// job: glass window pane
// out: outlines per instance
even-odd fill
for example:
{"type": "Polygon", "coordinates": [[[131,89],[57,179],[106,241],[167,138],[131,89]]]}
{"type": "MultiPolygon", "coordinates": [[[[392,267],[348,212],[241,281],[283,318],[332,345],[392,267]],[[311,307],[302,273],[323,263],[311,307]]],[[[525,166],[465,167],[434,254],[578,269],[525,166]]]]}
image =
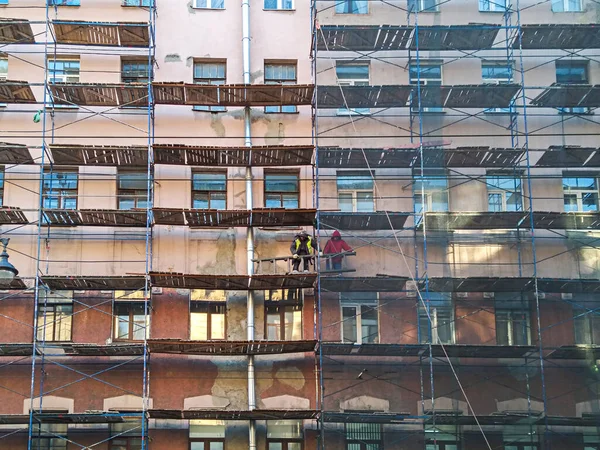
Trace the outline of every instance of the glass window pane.
{"type": "Polygon", "coordinates": [[[225,339],[225,315],[221,314],[213,313],[211,316],[211,339],[225,339]]]}
{"type": "Polygon", "coordinates": [[[191,333],[190,340],[208,340],[208,313],[192,313],[190,319],[191,333]]]}
{"type": "Polygon", "coordinates": [[[357,212],[370,212],[374,211],[374,203],[373,194],[370,192],[357,192],[357,212]]]}
{"type": "Polygon", "coordinates": [[[270,442],[269,445],[269,450],[282,450],[283,448],[283,444],[281,443],[270,442]]]}
{"type": "Polygon", "coordinates": [[[371,307],[362,305],[361,308],[361,325],[362,343],[378,343],[378,313],[376,308],[371,307]]]}
{"type": "Polygon", "coordinates": [[[587,212],[588,211],[597,211],[598,207],[598,194],[596,193],[583,193],[582,196],[582,203],[583,211],[587,212]]]}
{"type": "Polygon", "coordinates": [[[342,307],[343,315],[343,341],[353,343],[357,342],[357,335],[356,312],[356,307],[342,307]]]}
{"type": "Polygon", "coordinates": [[[351,193],[340,193],[338,196],[338,208],[343,212],[353,212],[353,208],[352,195],[351,193]]]}
{"type": "Polygon", "coordinates": [[[120,189],[137,189],[142,190],[147,189],[148,179],[147,173],[143,172],[126,172],[118,175],[118,181],[120,189]]]}
{"type": "Polygon", "coordinates": [[[220,191],[226,191],[226,174],[198,173],[193,173],[193,190],[220,191]]]}
{"type": "Polygon", "coordinates": [[[209,446],[209,450],[222,450],[224,449],[224,445],[223,442],[210,442],[209,446]]]}
{"type": "Polygon", "coordinates": [[[298,175],[265,175],[265,190],[269,192],[298,192],[298,175]]]}
{"type": "Polygon", "coordinates": [[[283,203],[283,207],[289,209],[295,209],[299,207],[299,203],[298,196],[297,194],[283,194],[282,197],[283,203]]]}
{"type": "Polygon", "coordinates": [[[225,422],[220,420],[190,420],[189,430],[190,438],[225,438],[225,422]]]}
{"type": "Polygon", "coordinates": [[[281,340],[280,329],[281,331],[281,322],[280,317],[279,308],[275,307],[269,311],[268,310],[267,317],[267,336],[268,340],[281,340]]]}

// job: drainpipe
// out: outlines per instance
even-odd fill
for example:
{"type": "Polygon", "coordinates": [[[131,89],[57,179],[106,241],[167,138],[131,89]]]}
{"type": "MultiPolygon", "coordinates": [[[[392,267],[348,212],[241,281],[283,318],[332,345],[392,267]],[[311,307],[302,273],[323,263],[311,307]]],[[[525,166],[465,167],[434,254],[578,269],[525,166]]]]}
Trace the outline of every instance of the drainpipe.
{"type": "MultiPolygon", "coordinates": [[[[241,0],[242,12],[242,41],[243,63],[243,78],[244,84],[250,84],[250,0],[241,0]]],[[[256,409],[255,375],[254,356],[248,355],[248,362],[247,378],[248,384],[248,409],[251,411],[256,409]]],[[[254,305],[254,300],[253,291],[249,290],[247,296],[247,340],[252,342],[255,338],[254,305]]],[[[254,237],[252,228],[248,226],[246,239],[247,247],[247,274],[252,276],[254,267],[252,259],[254,258],[254,237]]],[[[252,209],[253,203],[252,168],[246,167],[245,181],[246,189],[246,206],[248,210],[252,209]]],[[[244,142],[246,147],[252,147],[251,134],[251,112],[250,107],[246,106],[244,110],[244,142]]],[[[249,425],[249,450],[256,450],[256,425],[254,420],[250,420],[249,425]]]]}

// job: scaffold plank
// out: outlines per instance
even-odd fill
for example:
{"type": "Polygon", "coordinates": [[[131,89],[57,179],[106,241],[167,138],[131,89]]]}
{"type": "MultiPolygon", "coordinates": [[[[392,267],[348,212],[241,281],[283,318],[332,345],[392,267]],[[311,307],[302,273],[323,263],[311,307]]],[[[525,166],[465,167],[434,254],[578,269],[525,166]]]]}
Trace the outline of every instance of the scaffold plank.
{"type": "Polygon", "coordinates": [[[7,356],[21,357],[24,356],[31,356],[33,353],[33,344],[29,343],[0,343],[0,356],[4,357],[7,356]]]}
{"type": "Polygon", "coordinates": [[[565,359],[588,360],[594,360],[600,359],[600,346],[592,345],[578,345],[572,346],[566,345],[553,350],[546,355],[546,359],[565,359]]]}
{"type": "MultiPolygon", "coordinates": [[[[393,357],[410,357],[429,356],[429,344],[353,344],[331,343],[323,343],[321,346],[323,354],[330,356],[370,356],[393,357]]],[[[448,357],[481,358],[521,358],[531,354],[537,350],[537,347],[531,346],[519,346],[477,345],[454,344],[445,346],[435,345],[431,345],[431,353],[433,357],[440,358],[448,357]]]]}
{"type": "Polygon", "coordinates": [[[54,20],[52,23],[54,30],[55,39],[57,44],[83,45],[104,46],[139,47],[148,47],[150,42],[149,37],[149,27],[147,23],[139,22],[120,23],[102,22],[88,22],[65,20],[54,20]]]}
{"type": "MultiPolygon", "coordinates": [[[[428,290],[432,292],[512,292],[531,291],[534,285],[532,278],[526,277],[470,277],[462,278],[440,277],[432,277],[428,279],[428,290]]],[[[425,280],[419,282],[422,292],[425,288],[425,280]]]]}
{"type": "Polygon", "coordinates": [[[25,81],[11,81],[8,80],[4,81],[0,81],[0,103],[19,104],[27,104],[36,103],[36,100],[30,85],[25,81]]]}
{"type": "Polygon", "coordinates": [[[309,420],[318,418],[319,412],[314,410],[302,410],[296,409],[280,410],[263,410],[257,409],[250,411],[215,409],[174,410],[164,410],[152,409],[147,412],[150,419],[158,419],[187,420],[203,419],[222,420],[275,420],[279,419],[294,420],[309,420]]]}
{"type": "Polygon", "coordinates": [[[53,342],[51,343],[46,343],[42,346],[37,347],[38,352],[48,357],[73,356],[134,356],[143,355],[144,351],[144,347],[143,343],[125,344],[115,343],[107,345],[76,343],[59,343],[53,342]]]}
{"type": "MultiPolygon", "coordinates": [[[[444,163],[446,167],[482,167],[489,168],[512,167],[519,163],[522,159],[525,151],[521,149],[505,148],[475,147],[458,147],[454,149],[443,149],[444,163]]],[[[433,154],[437,151],[424,150],[425,159],[424,164],[425,167],[435,167],[431,160],[430,162],[427,157],[438,157],[433,154]]]]}
{"type": "Polygon", "coordinates": [[[173,288],[198,289],[240,290],[249,290],[250,278],[248,275],[196,275],[179,273],[153,272],[150,274],[151,280],[151,284],[158,287],[173,288]]]}
{"type": "Polygon", "coordinates": [[[401,292],[405,290],[405,286],[408,279],[407,277],[393,276],[359,277],[348,277],[334,276],[330,277],[322,276],[320,280],[321,289],[325,291],[336,292],[401,292]]]}
{"type": "Polygon", "coordinates": [[[74,210],[54,209],[44,209],[42,212],[44,220],[44,224],[55,226],[66,226],[70,227],[82,225],[83,223],[78,211],[74,210]]]}
{"type": "Polygon", "coordinates": [[[521,34],[521,40],[518,35],[512,45],[514,48],[533,49],[539,50],[548,49],[595,49],[600,48],[600,27],[596,24],[524,24],[520,26],[521,34]]]}
{"type": "Polygon", "coordinates": [[[0,164],[10,165],[15,164],[32,164],[35,162],[32,158],[28,147],[24,145],[19,144],[5,143],[0,143],[0,164]]]}
{"type": "Polygon", "coordinates": [[[119,104],[116,92],[116,85],[84,83],[49,83],[48,87],[51,93],[53,102],[60,105],[97,106],[118,106],[119,104]]]}
{"type": "Polygon", "coordinates": [[[23,211],[19,207],[0,206],[0,225],[13,224],[28,224],[29,222],[23,211]]]}
{"type": "Polygon", "coordinates": [[[202,342],[198,341],[187,341],[172,339],[153,339],[148,341],[148,346],[151,353],[160,354],[158,353],[175,354],[227,356],[236,355],[263,355],[312,352],[316,350],[317,341],[312,340],[300,341],[206,341],[202,342]]]}
{"type": "Polygon", "coordinates": [[[412,26],[368,25],[355,26],[351,25],[321,25],[317,32],[317,49],[323,51],[385,51],[406,50],[409,41],[414,29],[412,26]]]}
{"type": "Polygon", "coordinates": [[[294,289],[311,288],[313,287],[317,277],[317,273],[303,273],[301,274],[266,275],[262,274],[258,275],[253,275],[250,280],[249,288],[252,290],[266,290],[289,289],[294,289]]]}
{"type": "Polygon", "coordinates": [[[90,209],[84,209],[80,211],[82,221],[80,225],[91,226],[107,226],[130,227],[147,227],[147,213],[145,209],[141,210],[112,210],[90,209]]]}
{"type": "Polygon", "coordinates": [[[154,208],[153,211],[154,220],[155,224],[160,225],[170,225],[183,226],[185,225],[184,214],[182,209],[174,208],[154,208]]]}
{"type": "Polygon", "coordinates": [[[551,146],[548,150],[542,151],[544,152],[535,164],[536,167],[566,168],[571,167],[596,167],[595,163],[600,166],[600,157],[593,161],[589,159],[594,155],[598,153],[596,148],[587,148],[572,146],[551,146]]]}
{"type": "Polygon", "coordinates": [[[0,44],[35,44],[35,39],[30,22],[26,20],[20,19],[2,18],[0,21],[0,44]]]}
{"type": "Polygon", "coordinates": [[[51,144],[49,147],[51,151],[54,164],[63,165],[115,166],[146,167],[148,159],[148,151],[147,147],[139,146],[109,146],[93,145],[89,146],[83,145],[55,144],[51,144]]]}
{"type": "MultiPolygon", "coordinates": [[[[442,106],[452,108],[508,108],[512,100],[520,89],[520,86],[516,84],[486,84],[482,85],[463,85],[447,86],[450,90],[445,102],[442,106]]],[[[432,87],[430,84],[424,87],[426,90],[432,87]]]]}
{"type": "MultiPolygon", "coordinates": [[[[539,106],[547,108],[574,108],[582,105],[587,95],[591,93],[593,86],[589,84],[567,84],[553,83],[540,94],[531,101],[531,105],[535,106],[539,106]]],[[[600,106],[600,102],[595,105],[591,104],[587,104],[584,106],[600,106]]]]}
{"type": "Polygon", "coordinates": [[[451,231],[460,229],[475,230],[498,229],[514,229],[528,226],[527,219],[528,213],[523,211],[519,212],[509,212],[505,211],[499,212],[489,212],[428,212],[424,214],[425,229],[429,231],[451,231]]]}
{"type": "Polygon", "coordinates": [[[495,24],[470,24],[466,25],[447,25],[419,26],[411,42],[410,46],[411,50],[425,50],[430,51],[437,50],[441,51],[448,50],[480,50],[493,48],[492,47],[501,27],[495,24]]]}
{"type": "Polygon", "coordinates": [[[408,168],[413,166],[417,159],[419,154],[419,148],[349,148],[319,147],[319,167],[324,168],[408,168]]]}
{"type": "Polygon", "coordinates": [[[52,290],[137,290],[145,288],[145,277],[141,276],[104,276],[83,275],[79,276],[42,276],[40,280],[52,290]]]}
{"type": "Polygon", "coordinates": [[[412,90],[413,86],[393,85],[371,86],[349,86],[327,85],[325,86],[319,86],[317,93],[317,107],[322,109],[357,108],[382,108],[405,107],[412,90]]]}
{"type": "MultiPolygon", "coordinates": [[[[545,212],[535,211],[533,214],[533,227],[539,229],[556,229],[587,230],[595,230],[600,229],[600,213],[589,212],[545,212]]],[[[530,220],[526,220],[523,225],[526,229],[531,227],[530,220]]]]}
{"type": "Polygon", "coordinates": [[[388,413],[368,411],[370,412],[351,412],[353,411],[344,412],[324,411],[322,414],[323,421],[327,423],[370,423],[387,424],[402,423],[406,419],[415,417],[410,412],[388,413]]]}
{"type": "Polygon", "coordinates": [[[258,208],[252,210],[251,219],[251,226],[260,227],[273,227],[296,226],[310,226],[314,225],[316,213],[316,209],[296,209],[274,208],[258,208]]]}
{"type": "Polygon", "coordinates": [[[311,105],[314,89],[313,85],[273,84],[231,85],[209,85],[187,84],[184,89],[185,93],[185,104],[189,105],[237,107],[248,106],[272,106],[295,105],[311,105]]]}
{"type": "Polygon", "coordinates": [[[326,229],[349,230],[396,230],[403,229],[405,223],[409,216],[409,213],[379,211],[375,212],[357,212],[359,213],[323,211],[319,215],[319,219],[322,227],[326,229]]]}
{"type": "Polygon", "coordinates": [[[224,210],[202,209],[191,209],[183,211],[188,226],[201,228],[224,227],[247,227],[251,225],[251,211],[247,210],[224,210]]]}
{"type": "MultiPolygon", "coordinates": [[[[141,418],[144,414],[140,411],[138,412],[128,411],[127,413],[113,412],[83,413],[35,413],[33,417],[34,424],[38,423],[43,424],[92,424],[119,423],[123,422],[129,417],[137,417],[141,418]]],[[[11,425],[28,424],[30,419],[29,414],[25,415],[18,415],[0,415],[0,424],[5,425],[11,425]]]]}
{"type": "Polygon", "coordinates": [[[229,167],[233,166],[240,167],[254,166],[258,167],[311,165],[314,147],[298,145],[286,146],[225,147],[211,147],[163,144],[154,144],[154,150],[155,164],[188,165],[213,167],[218,166],[229,167]]]}

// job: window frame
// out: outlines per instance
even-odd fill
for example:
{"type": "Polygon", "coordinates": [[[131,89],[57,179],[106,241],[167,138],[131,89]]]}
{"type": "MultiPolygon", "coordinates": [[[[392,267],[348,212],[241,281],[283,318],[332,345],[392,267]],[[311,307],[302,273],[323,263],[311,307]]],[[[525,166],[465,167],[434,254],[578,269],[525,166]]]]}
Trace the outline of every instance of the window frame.
{"type": "MultiPolygon", "coordinates": [[[[434,60],[425,60],[415,64],[410,64],[408,68],[409,70],[409,84],[416,87],[419,85],[424,86],[430,85],[442,87],[444,73],[443,69],[444,65],[442,61],[434,60]],[[423,68],[439,67],[439,78],[423,78],[422,74],[423,68]],[[416,77],[413,77],[414,68],[416,68],[415,73],[416,77]]],[[[423,107],[419,110],[424,113],[444,113],[445,111],[443,107],[439,106],[431,106],[427,107],[423,107]]],[[[419,111],[418,105],[410,107],[413,114],[419,111]]]]}
{"type": "MultiPolygon", "coordinates": [[[[498,61],[487,60],[481,62],[482,80],[482,84],[500,85],[505,84],[509,84],[513,82],[515,70],[514,67],[514,61],[508,61],[504,60],[498,61]],[[485,77],[484,68],[488,67],[497,67],[505,69],[509,73],[508,77],[485,77]]],[[[495,107],[483,109],[485,114],[509,114],[517,112],[513,106],[507,107],[509,108],[495,107]]],[[[494,12],[506,12],[506,6],[503,11],[491,11],[494,12]]],[[[498,1],[496,0],[486,0],[491,2],[498,1]]]]}
{"type": "Polygon", "coordinates": [[[420,13],[433,13],[440,12],[440,2],[436,0],[432,0],[436,2],[435,3],[434,8],[429,8],[425,9],[425,2],[430,1],[428,0],[408,0],[408,11],[413,13],[415,12],[415,8],[411,8],[411,3],[413,4],[418,3],[418,7],[416,9],[419,14],[420,13]]]}
{"type": "MultiPolygon", "coordinates": [[[[352,63],[336,62],[335,71],[337,86],[370,86],[371,80],[371,75],[370,64],[367,62],[354,62],[352,63]],[[338,67],[367,67],[367,73],[366,80],[363,78],[346,78],[340,79],[338,72],[338,67]]],[[[371,115],[371,108],[339,108],[335,111],[337,116],[360,116],[371,115]]]]}
{"type": "MultiPolygon", "coordinates": [[[[193,73],[193,84],[204,85],[214,85],[219,86],[227,84],[227,63],[226,59],[221,59],[217,58],[211,59],[194,59],[192,67],[193,73]],[[201,65],[208,65],[223,66],[223,77],[196,77],[196,68],[201,65]]],[[[228,111],[225,106],[214,106],[196,105],[192,107],[193,111],[217,113],[228,111]]]]}
{"type": "Polygon", "coordinates": [[[298,341],[303,339],[304,314],[303,303],[303,299],[299,298],[296,300],[285,300],[273,301],[265,300],[264,305],[264,321],[265,339],[272,342],[283,341],[298,341]],[[292,327],[292,336],[286,336],[286,328],[289,324],[286,320],[286,313],[291,312],[293,313],[299,311],[300,323],[300,336],[294,338],[293,322],[291,323],[292,327]],[[279,326],[275,325],[278,329],[279,338],[269,338],[269,330],[275,326],[269,324],[269,317],[279,314],[279,326]],[[274,313],[269,311],[269,309],[274,310],[278,310],[274,313]]]}
{"type": "Polygon", "coordinates": [[[336,186],[338,197],[338,209],[343,210],[340,206],[340,198],[344,195],[351,195],[352,211],[348,212],[375,212],[377,209],[375,194],[375,186],[374,181],[371,189],[366,188],[362,189],[355,188],[351,189],[347,188],[339,188],[338,180],[344,177],[349,178],[353,177],[358,178],[365,178],[369,177],[372,181],[374,177],[369,171],[338,171],[336,174],[336,186]],[[371,202],[372,208],[369,210],[358,210],[358,198],[359,194],[371,194],[371,202]]]}
{"type": "Polygon", "coordinates": [[[496,343],[500,346],[516,346],[516,333],[522,331],[517,326],[518,322],[523,321],[525,322],[524,326],[526,332],[525,343],[519,345],[531,346],[531,315],[530,311],[526,309],[508,308],[495,308],[496,343]],[[498,337],[498,333],[497,331],[500,327],[499,323],[501,323],[499,319],[501,314],[506,316],[506,320],[502,320],[506,325],[506,335],[508,339],[508,342],[504,343],[499,342],[498,337]],[[524,316],[522,318],[514,317],[515,314],[524,316]]]}
{"type": "Polygon", "coordinates": [[[275,208],[292,209],[296,209],[300,208],[300,193],[301,189],[300,184],[300,174],[298,171],[290,172],[270,172],[264,172],[263,192],[265,208],[275,208]],[[267,179],[271,177],[277,177],[280,176],[295,176],[297,185],[297,191],[271,191],[267,190],[267,179]],[[284,205],[284,195],[291,195],[289,194],[295,195],[296,206],[292,208],[286,208],[284,205]],[[279,197],[279,202],[280,206],[275,207],[267,206],[267,196],[269,195],[273,196],[278,195],[279,197]]]}
{"type": "Polygon", "coordinates": [[[521,178],[516,174],[487,172],[486,177],[486,183],[488,202],[488,211],[492,212],[523,211],[523,184],[521,178]],[[501,178],[507,180],[514,180],[514,190],[503,189],[498,186],[496,186],[489,180],[492,178],[501,178]],[[489,197],[493,195],[499,195],[501,199],[500,209],[498,210],[492,209],[492,204],[489,197]],[[517,208],[514,210],[506,208],[509,204],[507,201],[511,195],[518,195],[518,201],[517,208]],[[518,179],[518,189],[516,186],[516,182],[518,179]]]}
{"type": "Polygon", "coordinates": [[[152,1],[154,0],[121,0],[121,6],[124,7],[144,7],[148,8],[152,6],[152,1]],[[133,3],[139,3],[137,4],[131,4],[133,3]]]}
{"type": "Polygon", "coordinates": [[[507,9],[506,0],[479,0],[479,12],[490,13],[505,13],[507,9]],[[486,4],[488,5],[488,9],[484,9],[486,4]],[[501,7],[499,2],[503,2],[504,3],[501,7]]]}
{"type": "MultiPolygon", "coordinates": [[[[47,68],[47,84],[62,83],[80,83],[81,67],[81,61],[79,56],[69,55],[48,56],[46,60],[47,68]],[[60,70],[58,75],[55,64],[60,62],[63,63],[72,63],[77,62],[77,74],[73,71],[69,73],[64,67],[60,70]],[[54,67],[51,69],[51,63],[54,67]]],[[[55,104],[52,95],[49,90],[45,92],[45,104],[46,108],[63,109],[78,109],[80,106],[73,104],[55,104]]],[[[78,5],[56,5],[59,6],[80,6],[78,5]]]]}
{"type": "Polygon", "coordinates": [[[600,208],[600,189],[597,175],[588,175],[583,173],[578,175],[577,173],[569,174],[563,173],[563,203],[565,212],[597,212],[600,208]],[[565,191],[565,180],[570,178],[594,178],[595,189],[580,189],[569,187],[569,189],[565,191]],[[583,207],[583,203],[584,195],[588,194],[595,194],[596,198],[595,205],[595,209],[586,211],[583,207]],[[567,196],[575,196],[577,209],[574,211],[571,210],[567,211],[565,201],[567,196]]]}
{"type": "Polygon", "coordinates": [[[43,189],[42,193],[43,209],[54,209],[77,210],[79,205],[78,198],[79,174],[77,170],[65,170],[55,171],[48,168],[44,170],[44,180],[42,184],[43,189]],[[51,188],[46,186],[45,181],[47,174],[51,180],[53,175],[58,175],[61,174],[76,174],[76,188],[71,188],[53,187],[51,188]],[[47,206],[47,201],[51,199],[56,199],[58,207],[54,208],[47,206]],[[75,207],[71,208],[65,206],[65,202],[75,199],[75,207]]]}
{"type": "MultiPolygon", "coordinates": [[[[65,450],[68,448],[68,424],[64,424],[34,423],[33,425],[39,428],[36,430],[32,430],[32,449],[65,450]],[[53,445],[51,441],[59,439],[60,446],[53,445]],[[47,445],[43,444],[40,444],[40,441],[50,441],[47,445]],[[58,430],[56,429],[60,427],[65,427],[58,430]]],[[[55,410],[49,410],[42,408],[41,413],[64,414],[68,414],[68,411],[63,409],[55,410]]],[[[40,410],[36,410],[38,413],[40,410]]]]}
{"type": "Polygon", "coordinates": [[[48,6],[81,6],[80,4],[80,0],[48,0],[48,6]]]}
{"type": "Polygon", "coordinates": [[[193,437],[191,436],[193,424],[191,419],[188,426],[188,446],[189,450],[191,450],[194,443],[204,443],[204,450],[210,450],[210,443],[221,443],[223,449],[225,449],[226,431],[225,421],[200,419],[200,421],[213,422],[210,426],[217,427],[223,427],[223,432],[224,436],[220,437],[216,436],[205,436],[193,437]],[[221,422],[223,423],[216,423],[221,422]]]}
{"type": "Polygon", "coordinates": [[[227,184],[228,180],[226,171],[209,171],[192,169],[191,186],[191,208],[196,209],[204,209],[227,210],[227,184]],[[211,190],[195,189],[195,175],[223,175],[224,177],[223,185],[224,189],[222,190],[211,190]],[[210,204],[214,201],[220,201],[212,199],[213,194],[220,194],[224,195],[225,206],[222,208],[213,208],[210,204]],[[195,204],[196,196],[205,195],[207,196],[208,208],[199,208],[193,205],[195,204]]]}
{"type": "MultiPolygon", "coordinates": [[[[116,191],[117,209],[125,211],[134,210],[143,210],[147,209],[149,200],[148,194],[147,183],[145,190],[137,189],[124,189],[120,187],[120,177],[134,174],[143,174],[146,178],[146,184],[148,175],[146,171],[133,170],[118,170],[117,173],[116,184],[117,182],[116,191]],[[125,201],[133,199],[134,205],[132,208],[122,208],[121,202],[125,200],[125,201]],[[145,203],[145,206],[139,206],[139,203],[145,203]]],[[[152,190],[149,194],[152,195],[152,190]]]]}
{"type": "MultiPolygon", "coordinates": [[[[590,84],[590,72],[589,61],[581,59],[574,60],[555,60],[555,75],[557,83],[569,85],[586,84],[590,84]],[[579,81],[558,81],[559,76],[558,72],[559,68],[565,68],[572,69],[578,65],[583,68],[583,73],[586,79],[579,81]]],[[[557,109],[559,114],[591,114],[592,110],[588,107],[558,107],[557,109]]]]}
{"type": "Polygon", "coordinates": [[[286,0],[274,0],[278,3],[277,4],[276,8],[267,8],[265,3],[269,0],[264,0],[263,3],[263,9],[266,11],[291,11],[295,10],[295,0],[290,0],[291,2],[291,7],[289,8],[284,8],[283,5],[284,5],[286,0]]]}
{"type": "Polygon", "coordinates": [[[370,13],[369,0],[337,0],[334,8],[334,14],[346,15],[350,14],[351,15],[365,15],[370,13]],[[341,5],[343,7],[347,5],[349,12],[339,11],[337,7],[341,5]],[[360,1],[364,2],[363,6],[353,6],[355,2],[359,2],[360,1]],[[366,7],[366,12],[353,12],[356,11],[366,7]]]}
{"type": "MultiPolygon", "coordinates": [[[[263,70],[264,68],[264,81],[265,85],[293,85],[297,84],[298,76],[298,64],[297,60],[283,60],[279,61],[265,60],[263,70]],[[293,67],[294,71],[294,78],[267,78],[267,66],[293,67]]],[[[263,111],[267,114],[298,114],[298,107],[295,105],[280,105],[278,106],[265,106],[263,111]]]]}
{"type": "Polygon", "coordinates": [[[593,345],[600,345],[600,300],[593,296],[582,294],[575,294],[572,303],[573,329],[573,342],[577,345],[582,345],[586,346],[593,345]],[[577,339],[583,334],[585,334],[585,340],[577,339]]]}
{"type": "Polygon", "coordinates": [[[145,311],[146,306],[144,301],[134,301],[115,300],[113,303],[113,342],[141,342],[150,337],[150,314],[134,314],[133,306],[143,306],[145,311]],[[118,313],[117,308],[126,306],[129,307],[127,323],[128,321],[128,333],[126,338],[119,336],[119,324],[121,321],[120,317],[126,315],[118,313]],[[145,318],[143,327],[137,326],[143,330],[145,338],[135,339],[136,316],[140,316],[145,318]]]}
{"type": "Polygon", "coordinates": [[[349,449],[351,445],[353,448],[357,445],[359,445],[360,450],[375,450],[373,449],[383,450],[384,446],[383,434],[384,432],[382,423],[354,423],[350,422],[344,424],[344,448],[349,449]],[[348,429],[349,425],[364,425],[371,426],[374,428],[378,428],[379,439],[367,439],[358,437],[354,437],[348,438],[349,434],[348,429]]]}
{"type": "Polygon", "coordinates": [[[450,210],[450,194],[448,184],[449,177],[448,177],[446,172],[435,171],[430,173],[420,174],[416,171],[413,171],[412,177],[413,181],[412,185],[413,201],[414,209],[417,214],[421,214],[429,212],[446,212],[450,210]],[[442,202],[434,201],[434,195],[443,195],[445,199],[445,209],[433,209],[433,205],[442,202]],[[429,188],[428,183],[431,180],[442,180],[446,183],[443,189],[435,186],[434,190],[429,188]],[[423,191],[417,185],[422,184],[424,188],[423,191]],[[424,195],[425,205],[422,204],[423,197],[424,195]],[[421,209],[418,209],[418,205],[421,205],[421,209]]]}
{"type": "MultiPolygon", "coordinates": [[[[151,82],[152,78],[152,66],[147,63],[149,63],[148,58],[142,57],[121,57],[120,64],[121,62],[121,70],[120,75],[122,83],[142,83],[147,84],[151,82]],[[141,65],[145,66],[146,71],[145,76],[137,76],[133,77],[129,76],[124,76],[125,72],[123,67],[127,64],[134,65],[141,65]],[[132,81],[127,81],[125,80],[131,78],[132,81]]],[[[142,73],[142,71],[129,71],[132,73],[142,73]]],[[[132,5],[130,6],[139,7],[136,5],[132,5]]]]}
{"type": "Polygon", "coordinates": [[[190,300],[190,341],[223,341],[227,340],[227,308],[226,301],[195,300],[190,300]],[[192,314],[206,314],[206,321],[207,325],[206,330],[207,339],[197,339],[193,337],[192,320],[192,314]],[[221,338],[213,337],[212,316],[215,315],[223,315],[223,337],[221,338]],[[206,311],[193,311],[193,306],[199,306],[201,305],[206,307],[206,311]],[[222,312],[212,310],[212,308],[218,309],[223,308],[222,312]]]}
{"type": "Polygon", "coordinates": [[[65,298],[63,301],[59,301],[45,302],[42,298],[38,303],[38,312],[36,324],[36,341],[55,342],[72,342],[73,332],[73,319],[74,315],[73,300],[65,298]],[[66,321],[57,317],[57,307],[70,307],[70,313],[65,316],[68,329],[68,339],[60,339],[60,331],[62,328],[62,323],[66,321]],[[48,329],[50,326],[52,329],[52,339],[48,340],[44,335],[45,335],[44,329],[48,329]],[[48,309],[52,309],[52,315],[51,319],[48,318],[48,309]],[[45,328],[43,324],[40,327],[40,319],[44,320],[45,317],[45,328]]]}
{"type": "Polygon", "coordinates": [[[201,0],[194,0],[194,4],[193,8],[197,9],[210,10],[225,10],[225,0],[206,0],[207,4],[207,6],[199,6],[199,4],[201,0]],[[211,5],[216,4],[214,3],[222,1],[223,6],[221,7],[215,7],[211,5]]]}
{"type": "Polygon", "coordinates": [[[576,9],[568,9],[570,8],[569,4],[571,0],[551,0],[551,11],[554,13],[572,13],[583,12],[583,1],[581,0],[575,0],[578,1],[578,8],[576,9]],[[560,10],[555,10],[554,7],[557,4],[562,4],[561,8],[563,8],[560,10]]]}
{"type": "MultiPolygon", "coordinates": [[[[439,342],[445,345],[454,345],[456,341],[455,319],[456,315],[454,298],[450,295],[448,298],[434,299],[430,299],[429,306],[429,314],[431,317],[431,326],[424,330],[419,324],[418,337],[419,344],[424,344],[429,343],[429,328],[431,331],[431,343],[435,345],[439,342]],[[450,341],[444,341],[440,339],[439,329],[446,324],[438,324],[440,309],[449,312],[449,319],[446,325],[449,327],[450,341]]],[[[417,312],[419,323],[420,324],[422,320],[426,320],[429,326],[429,318],[426,312],[427,300],[424,306],[420,296],[417,299],[417,312]]]]}
{"type": "MultiPolygon", "coordinates": [[[[345,298],[341,293],[339,298],[341,323],[340,326],[340,337],[342,343],[352,343],[357,345],[375,343],[380,343],[381,337],[381,321],[379,303],[379,292],[372,292],[375,294],[374,298],[358,298],[354,299],[350,296],[345,298]],[[368,308],[375,311],[377,323],[377,335],[372,338],[369,336],[363,336],[363,330],[362,315],[364,314],[363,307],[368,308]],[[346,339],[344,332],[344,327],[346,320],[344,317],[344,308],[350,308],[354,309],[353,320],[356,336],[356,340],[346,339]]],[[[369,292],[359,292],[358,296],[366,296],[369,292]]]]}

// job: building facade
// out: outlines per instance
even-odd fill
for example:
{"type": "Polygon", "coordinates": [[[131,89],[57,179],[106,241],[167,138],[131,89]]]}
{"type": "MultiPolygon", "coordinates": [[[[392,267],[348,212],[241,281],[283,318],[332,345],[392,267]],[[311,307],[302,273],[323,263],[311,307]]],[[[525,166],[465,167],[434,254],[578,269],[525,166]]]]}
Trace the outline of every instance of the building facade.
{"type": "Polygon", "coordinates": [[[0,0],[0,237],[18,274],[13,277],[0,255],[0,448],[13,449],[337,449],[341,450],[600,449],[599,346],[600,239],[598,120],[594,110],[600,106],[600,6],[593,0],[62,0],[0,0]],[[295,269],[293,256],[301,230],[311,235],[314,254],[295,269]],[[348,245],[341,256],[327,244],[336,230],[348,245]]]}

